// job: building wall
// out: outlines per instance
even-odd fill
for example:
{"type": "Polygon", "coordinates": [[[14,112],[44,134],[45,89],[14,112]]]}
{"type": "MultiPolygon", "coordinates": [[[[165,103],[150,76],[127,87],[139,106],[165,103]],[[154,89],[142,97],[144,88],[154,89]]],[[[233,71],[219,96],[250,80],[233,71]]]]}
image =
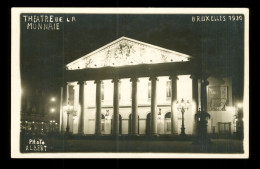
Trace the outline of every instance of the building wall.
{"type": "MultiPolygon", "coordinates": [[[[232,84],[231,79],[225,78],[221,80],[216,78],[211,77],[208,79],[209,83],[207,87],[207,92],[210,87],[219,86],[227,86],[227,94],[228,100],[225,111],[209,111],[211,118],[208,123],[208,132],[211,133],[214,126],[215,128],[215,133],[218,133],[218,122],[231,122],[231,132],[233,132],[234,126],[232,120],[234,113],[232,102],[232,84]]],[[[184,114],[185,134],[193,134],[193,127],[194,117],[196,110],[194,103],[192,101],[192,81],[189,75],[178,76],[177,84],[177,100],[181,101],[182,97],[185,101],[189,100],[190,103],[188,109],[184,114]]],[[[157,86],[157,113],[159,113],[159,109],[161,109],[161,115],[157,115],[157,134],[169,134],[171,133],[167,128],[167,122],[169,123],[171,119],[165,119],[166,113],[171,112],[170,99],[166,94],[167,86],[166,84],[170,77],[158,77],[157,86]]],[[[84,131],[85,134],[95,134],[95,127],[96,111],[95,107],[96,91],[96,84],[92,81],[87,81],[85,88],[85,98],[84,131]]],[[[137,98],[138,102],[139,128],[139,135],[146,135],[146,126],[147,116],[150,111],[150,98],[148,98],[149,86],[149,78],[139,78],[138,87],[138,94],[137,98]]],[[[127,135],[129,132],[129,116],[131,113],[131,84],[130,79],[121,79],[120,90],[119,114],[122,118],[122,135],[127,135]]],[[[102,114],[106,117],[102,121],[104,124],[104,129],[101,134],[111,134],[111,123],[113,112],[113,85],[112,80],[104,80],[104,100],[102,100],[102,114]],[[105,116],[108,112],[109,116],[105,116]]],[[[76,82],[74,83],[75,87],[74,88],[74,106],[78,113],[80,109],[78,103],[78,98],[79,88],[76,82]]],[[[71,131],[76,135],[78,128],[78,116],[71,117],[70,124],[74,127],[71,127],[71,131]]],[[[177,110],[176,105],[174,110],[178,112],[178,133],[181,133],[181,124],[182,116],[181,112],[177,110]]],[[[62,120],[66,120],[66,115],[65,113],[62,120]]],[[[62,124],[65,130],[66,121],[62,124]]],[[[198,91],[200,97],[200,89],[198,91]]]]}
{"type": "Polygon", "coordinates": [[[209,120],[208,127],[208,132],[212,134],[215,127],[215,133],[219,133],[219,127],[222,127],[219,125],[224,125],[218,123],[230,123],[231,135],[235,130],[235,125],[233,119],[234,121],[235,110],[233,105],[232,94],[232,82],[231,78],[224,78],[210,77],[209,79],[208,77],[209,85],[207,86],[208,98],[208,105],[209,103],[209,88],[212,87],[223,87],[227,88],[227,100],[225,108],[225,110],[210,110],[209,105],[208,108],[208,112],[211,116],[211,119],[209,120]]]}

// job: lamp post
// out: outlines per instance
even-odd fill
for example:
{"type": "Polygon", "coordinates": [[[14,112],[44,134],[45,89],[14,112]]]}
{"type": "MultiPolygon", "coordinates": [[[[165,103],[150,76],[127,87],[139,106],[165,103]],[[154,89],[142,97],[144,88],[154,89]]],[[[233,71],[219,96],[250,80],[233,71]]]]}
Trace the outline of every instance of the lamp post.
{"type": "Polygon", "coordinates": [[[185,132],[184,119],[184,112],[188,110],[189,103],[188,99],[186,103],[185,102],[183,98],[182,99],[180,102],[180,104],[178,100],[176,104],[178,105],[177,107],[178,111],[181,111],[182,115],[182,121],[181,132],[180,136],[184,137],[185,136],[186,136],[185,132]]]}
{"type": "Polygon", "coordinates": [[[52,107],[56,107],[54,104],[56,100],[56,98],[55,97],[51,97],[50,102],[51,100],[51,105],[52,109],[51,107],[51,113],[54,113],[55,112],[55,108],[52,107]]]}
{"type": "Polygon", "coordinates": [[[208,121],[210,118],[210,114],[208,112],[204,111],[203,111],[199,108],[196,114],[195,115],[196,121],[198,125],[197,128],[198,126],[198,132],[197,139],[194,140],[193,144],[202,144],[200,145],[205,146],[207,144],[212,144],[211,140],[210,139],[207,134],[207,125],[208,121]]]}
{"type": "MultiPolygon", "coordinates": [[[[55,122],[54,117],[53,119],[53,115],[55,112],[55,108],[51,108],[50,110],[51,114],[51,119],[50,124],[51,122],[51,127],[52,129],[52,123],[55,122]]],[[[50,130],[52,130],[53,133],[53,129],[50,130]]]]}
{"type": "Polygon", "coordinates": [[[31,132],[34,136],[35,132],[34,129],[35,131],[35,127],[34,123],[36,122],[32,121],[31,126],[31,132]]]}
{"type": "Polygon", "coordinates": [[[50,120],[50,133],[52,133],[52,120],[50,120]]]}
{"type": "Polygon", "coordinates": [[[240,139],[244,138],[243,137],[243,107],[242,103],[238,103],[237,106],[237,110],[236,115],[237,113],[236,117],[237,119],[236,123],[236,127],[237,137],[240,139]]]}
{"type": "Polygon", "coordinates": [[[58,123],[56,122],[54,126],[54,131],[57,131],[57,127],[58,123]]]}
{"type": "Polygon", "coordinates": [[[54,133],[54,128],[55,120],[50,120],[51,129],[51,133],[54,133]]]}
{"type": "Polygon", "coordinates": [[[69,125],[69,116],[70,114],[75,112],[74,109],[74,107],[73,106],[68,104],[68,105],[64,107],[64,109],[67,113],[67,125],[65,134],[68,135],[69,135],[70,126],[69,125]]]}
{"type": "Polygon", "coordinates": [[[44,132],[44,122],[41,122],[41,132],[40,132],[43,136],[44,132]]]}
{"type": "Polygon", "coordinates": [[[56,110],[54,107],[57,107],[55,106],[56,98],[55,97],[51,97],[50,99],[51,105],[51,110],[50,108],[51,117],[50,124],[51,130],[50,128],[52,135],[54,132],[54,127],[53,126],[55,122],[54,114],[56,110]]]}

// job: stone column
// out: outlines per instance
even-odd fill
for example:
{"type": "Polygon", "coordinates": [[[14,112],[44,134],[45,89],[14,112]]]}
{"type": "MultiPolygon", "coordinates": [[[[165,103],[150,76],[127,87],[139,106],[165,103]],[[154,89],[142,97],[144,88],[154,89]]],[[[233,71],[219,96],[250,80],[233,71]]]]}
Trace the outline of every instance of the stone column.
{"type": "Polygon", "coordinates": [[[201,81],[201,109],[200,124],[198,130],[198,134],[199,138],[202,143],[206,143],[206,142],[210,141],[208,137],[207,136],[207,105],[207,86],[209,83],[206,78],[202,76],[201,81]]]}
{"type": "Polygon", "coordinates": [[[176,108],[176,104],[175,104],[177,100],[177,84],[178,76],[176,75],[172,75],[170,76],[171,82],[171,135],[178,135],[178,113],[176,108]]]}
{"type": "Polygon", "coordinates": [[[63,99],[62,97],[63,101],[63,104],[64,106],[68,104],[68,83],[66,83],[68,82],[64,83],[63,88],[63,99]]]}
{"type": "Polygon", "coordinates": [[[60,93],[61,91],[60,96],[60,119],[59,122],[60,120],[59,127],[59,133],[62,134],[63,132],[63,87],[61,87],[60,93]]]}
{"type": "Polygon", "coordinates": [[[131,124],[132,128],[132,133],[130,133],[134,136],[137,136],[138,134],[138,110],[137,95],[137,85],[138,79],[136,78],[131,78],[130,80],[132,83],[132,126],[131,124]]]}
{"type": "Polygon", "coordinates": [[[61,105],[62,113],[61,128],[61,133],[64,133],[66,128],[66,121],[64,121],[66,117],[66,113],[65,115],[64,112],[65,111],[64,109],[64,105],[65,107],[68,103],[68,84],[66,81],[63,85],[62,100],[62,107],[61,105]],[[64,114],[65,116],[64,118],[64,114]]]}
{"type": "Polygon", "coordinates": [[[151,133],[149,133],[153,136],[156,136],[157,134],[157,107],[156,93],[157,89],[156,91],[157,85],[157,77],[152,77],[149,79],[151,82],[151,133]]]}
{"type": "Polygon", "coordinates": [[[112,82],[114,83],[114,87],[113,102],[113,127],[112,134],[115,136],[119,136],[120,132],[119,134],[119,79],[113,79],[112,82]]]}
{"type": "Polygon", "coordinates": [[[203,77],[202,76],[201,83],[201,111],[207,111],[207,86],[209,83],[207,80],[207,78],[203,77]]]}
{"type": "Polygon", "coordinates": [[[79,98],[80,112],[78,112],[79,117],[78,132],[79,135],[83,135],[84,133],[84,106],[85,108],[84,103],[84,87],[85,83],[84,81],[80,81],[78,82],[79,86],[79,98]]]}
{"type": "Polygon", "coordinates": [[[101,80],[95,80],[95,82],[94,82],[96,85],[96,115],[95,130],[95,134],[97,135],[101,135],[101,80]]]}
{"type": "Polygon", "coordinates": [[[195,117],[196,112],[197,114],[198,108],[198,79],[196,75],[191,75],[190,77],[192,80],[192,106],[196,106],[193,108],[192,107],[192,112],[193,110],[192,115],[193,115],[192,120],[192,125],[193,131],[192,129],[192,134],[195,135],[197,134],[197,123],[195,117]]]}

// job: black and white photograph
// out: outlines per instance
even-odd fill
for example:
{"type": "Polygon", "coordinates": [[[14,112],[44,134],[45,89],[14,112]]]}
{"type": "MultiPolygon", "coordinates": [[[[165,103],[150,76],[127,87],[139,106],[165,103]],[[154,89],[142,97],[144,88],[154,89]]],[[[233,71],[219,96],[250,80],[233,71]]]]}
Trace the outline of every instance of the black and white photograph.
{"type": "Polygon", "coordinates": [[[249,23],[249,10],[245,8],[12,8],[11,104],[11,158],[183,158],[249,158],[249,23]]]}

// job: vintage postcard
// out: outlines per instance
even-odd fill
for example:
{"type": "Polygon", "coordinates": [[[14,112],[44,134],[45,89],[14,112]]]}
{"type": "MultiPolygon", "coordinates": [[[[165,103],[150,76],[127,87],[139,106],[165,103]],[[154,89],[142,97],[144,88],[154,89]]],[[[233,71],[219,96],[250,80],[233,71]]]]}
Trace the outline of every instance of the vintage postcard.
{"type": "Polygon", "coordinates": [[[11,158],[249,158],[249,10],[245,8],[12,8],[11,105],[11,158]]]}

